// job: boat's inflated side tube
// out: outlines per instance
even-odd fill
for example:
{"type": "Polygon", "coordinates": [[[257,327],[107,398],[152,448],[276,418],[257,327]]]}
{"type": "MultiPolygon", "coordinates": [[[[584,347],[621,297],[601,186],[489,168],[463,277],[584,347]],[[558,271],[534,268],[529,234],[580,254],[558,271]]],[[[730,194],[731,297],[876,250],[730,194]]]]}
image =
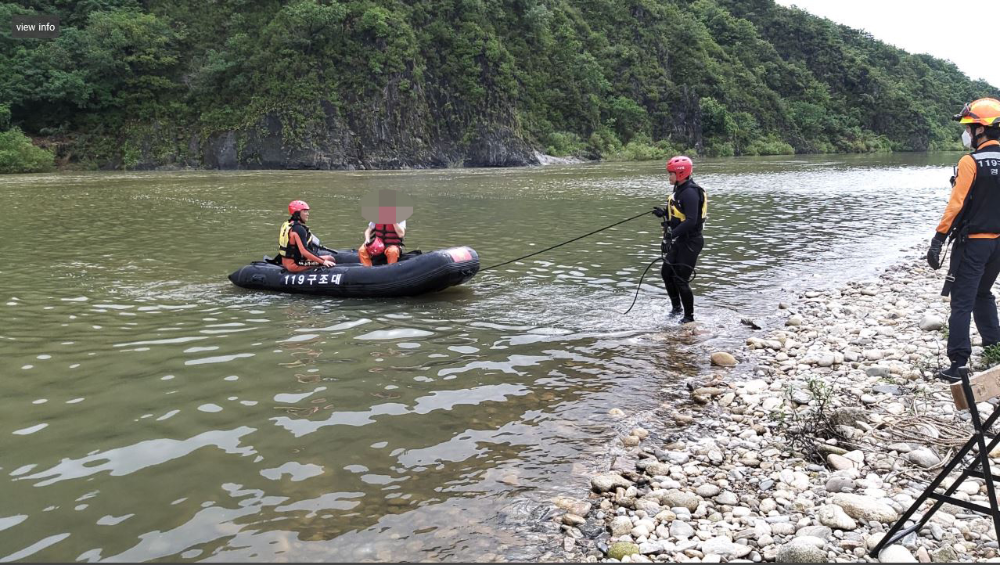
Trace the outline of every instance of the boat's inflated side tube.
{"type": "MultiPolygon", "coordinates": [[[[299,273],[290,273],[282,267],[265,261],[256,261],[232,273],[229,278],[235,285],[250,289],[314,294],[339,297],[390,297],[411,296],[438,291],[461,284],[471,279],[480,269],[478,254],[471,247],[457,247],[420,254],[413,254],[393,265],[366,267],[351,261],[351,251],[339,251],[334,254],[338,265],[330,268],[318,267],[299,273]]],[[[358,257],[355,251],[352,258],[358,257]]]]}

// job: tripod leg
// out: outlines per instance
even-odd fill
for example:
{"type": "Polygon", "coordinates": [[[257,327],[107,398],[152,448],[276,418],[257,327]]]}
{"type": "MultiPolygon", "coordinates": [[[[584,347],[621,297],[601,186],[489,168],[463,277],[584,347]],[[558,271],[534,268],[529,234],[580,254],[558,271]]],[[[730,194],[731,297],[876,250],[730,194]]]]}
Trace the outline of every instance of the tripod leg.
{"type": "Polygon", "coordinates": [[[968,377],[963,375],[962,387],[968,403],[973,425],[976,432],[976,438],[978,445],[978,457],[987,490],[994,527],[998,542],[1000,542],[1000,512],[997,501],[994,482],[990,467],[989,450],[996,441],[990,441],[990,447],[987,446],[984,435],[983,423],[980,419],[978,410],[968,377]]]}
{"type": "Polygon", "coordinates": [[[989,442],[985,445],[984,432],[990,429],[1000,418],[1000,407],[996,408],[985,422],[980,421],[967,375],[963,384],[968,404],[972,407],[974,434],[959,450],[914,502],[893,525],[876,546],[868,553],[872,557],[877,557],[881,550],[913,531],[919,531],[945,502],[937,499],[930,509],[924,513],[919,522],[899,534],[905,524],[920,507],[965,458],[974,446],[978,447],[979,454],[974,454],[972,463],[965,467],[959,477],[945,492],[943,496],[951,496],[962,482],[970,476],[972,470],[976,465],[976,459],[987,462],[983,469],[983,474],[987,479],[987,489],[990,496],[990,506],[996,532],[1000,541],[1000,515],[997,511],[997,503],[992,475],[989,470],[988,459],[990,451],[1000,444],[1000,433],[989,442]]]}
{"type": "MultiPolygon", "coordinates": [[[[967,441],[959,451],[945,466],[922,493],[893,525],[869,554],[872,557],[877,557],[881,550],[888,545],[897,541],[911,531],[918,531],[933,515],[943,505],[943,501],[935,501],[934,505],[927,511],[923,515],[917,526],[908,528],[903,535],[897,535],[905,524],[946,478],[959,465],[975,444],[976,440],[975,436],[967,441]]],[[[951,495],[956,489],[962,480],[957,480],[945,493],[951,495]]]]}

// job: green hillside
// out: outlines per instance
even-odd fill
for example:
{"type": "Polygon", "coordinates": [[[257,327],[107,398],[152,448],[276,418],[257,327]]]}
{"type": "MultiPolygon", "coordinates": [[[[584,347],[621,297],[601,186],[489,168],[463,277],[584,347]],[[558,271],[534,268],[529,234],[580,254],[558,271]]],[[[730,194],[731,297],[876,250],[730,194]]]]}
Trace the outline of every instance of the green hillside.
{"type": "Polygon", "coordinates": [[[3,22],[18,14],[58,14],[62,28],[58,39],[14,39],[7,24],[0,33],[0,102],[11,114],[4,127],[21,150],[26,142],[17,129],[58,152],[60,161],[104,168],[179,166],[234,168],[375,168],[520,165],[535,162],[534,150],[560,155],[629,159],[661,157],[679,151],[710,155],[752,155],[809,152],[917,151],[960,148],[957,128],[948,120],[967,100],[1000,92],[984,82],[971,81],[951,63],[893,48],[857,31],[766,0],[352,0],[30,0],[0,5],[3,22]]]}

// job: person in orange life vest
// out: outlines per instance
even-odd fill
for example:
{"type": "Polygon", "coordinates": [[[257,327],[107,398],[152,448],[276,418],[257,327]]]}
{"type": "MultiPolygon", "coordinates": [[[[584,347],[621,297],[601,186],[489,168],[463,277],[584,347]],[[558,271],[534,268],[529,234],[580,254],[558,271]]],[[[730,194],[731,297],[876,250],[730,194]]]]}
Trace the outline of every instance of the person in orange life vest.
{"type": "Polygon", "coordinates": [[[966,105],[954,119],[964,126],[963,143],[971,151],[959,160],[956,176],[952,178],[952,193],[927,254],[927,262],[935,270],[941,267],[940,258],[943,244],[950,235],[954,241],[948,279],[951,283],[941,294],[951,293],[947,354],[952,364],[938,373],[938,377],[951,381],[959,381],[973,352],[969,334],[970,317],[974,319],[984,348],[1000,343],[1000,324],[995,298],[991,290],[1000,273],[1000,99],[981,98],[966,105]]]}
{"type": "Polygon", "coordinates": [[[358,250],[361,263],[365,266],[372,266],[372,258],[384,253],[388,264],[393,264],[397,262],[400,256],[406,229],[406,220],[398,223],[390,224],[377,224],[370,221],[364,235],[365,240],[358,250]]]}
{"type": "Polygon", "coordinates": [[[281,227],[279,234],[279,253],[283,267],[290,272],[295,273],[306,271],[318,265],[329,267],[335,266],[332,256],[326,255],[320,256],[314,250],[318,251],[315,246],[318,241],[311,233],[306,225],[309,214],[309,207],[306,202],[299,200],[294,200],[288,206],[290,217],[281,227]]]}

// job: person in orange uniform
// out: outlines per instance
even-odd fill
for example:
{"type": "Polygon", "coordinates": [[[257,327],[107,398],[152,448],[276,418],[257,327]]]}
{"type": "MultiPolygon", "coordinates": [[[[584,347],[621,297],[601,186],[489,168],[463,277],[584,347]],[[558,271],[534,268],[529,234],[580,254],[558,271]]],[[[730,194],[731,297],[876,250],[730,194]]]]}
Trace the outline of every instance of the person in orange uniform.
{"type": "Polygon", "coordinates": [[[309,207],[307,203],[301,200],[296,200],[289,203],[288,208],[290,218],[281,227],[279,233],[279,252],[282,266],[291,273],[298,273],[308,270],[318,265],[329,267],[336,266],[331,255],[319,256],[310,248],[314,238],[306,224],[309,216],[309,207]]]}
{"type": "Polygon", "coordinates": [[[971,355],[970,316],[974,319],[985,347],[1000,343],[1000,326],[995,298],[990,290],[1000,274],[1000,140],[1000,99],[982,98],[968,104],[953,118],[966,126],[962,138],[965,146],[974,150],[959,161],[950,199],[928,250],[927,261],[934,270],[939,269],[942,245],[949,236],[954,241],[948,275],[942,295],[952,294],[947,352],[951,365],[938,373],[938,377],[957,382],[971,355]]]}
{"type": "Polygon", "coordinates": [[[398,223],[388,224],[377,224],[370,221],[364,235],[364,242],[358,249],[360,262],[365,266],[372,266],[372,258],[384,253],[387,264],[393,264],[397,262],[400,256],[406,229],[406,220],[398,223]]]}

